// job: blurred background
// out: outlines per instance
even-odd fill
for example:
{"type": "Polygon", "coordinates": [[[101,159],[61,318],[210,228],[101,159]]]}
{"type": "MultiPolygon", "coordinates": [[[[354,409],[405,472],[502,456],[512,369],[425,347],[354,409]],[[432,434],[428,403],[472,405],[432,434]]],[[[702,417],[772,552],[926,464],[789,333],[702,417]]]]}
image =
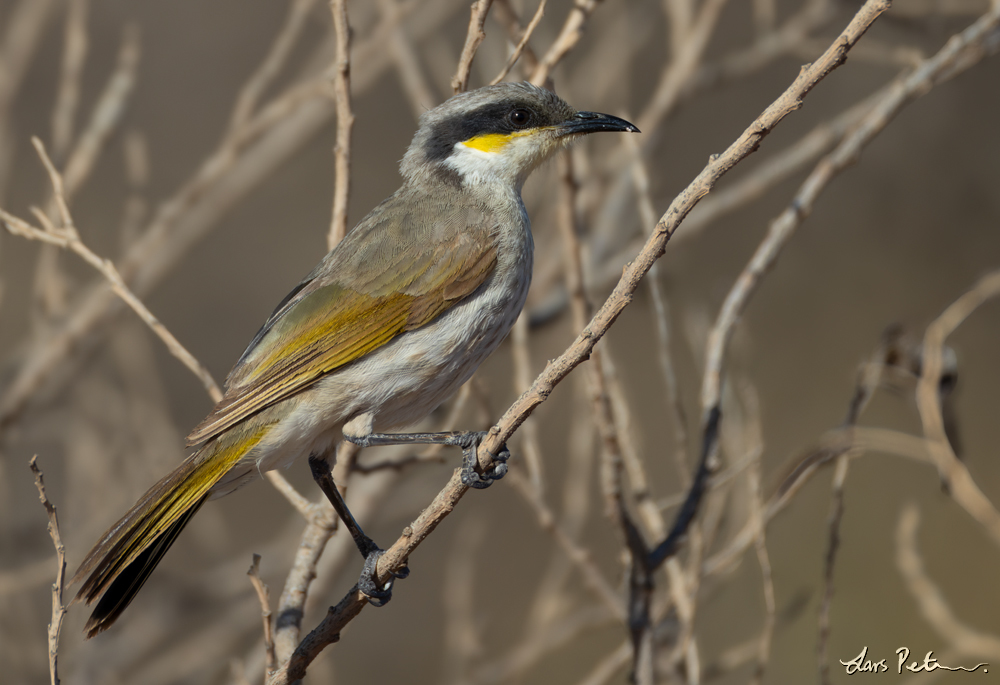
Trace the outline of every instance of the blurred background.
{"type": "MultiPolygon", "coordinates": [[[[1000,262],[1000,69],[987,49],[903,110],[825,191],[754,292],[728,346],[724,364],[721,469],[674,570],[655,575],[656,666],[658,682],[844,682],[840,659],[886,659],[894,683],[897,647],[954,667],[1000,661],[995,585],[1000,559],[996,540],[960,506],[929,461],[855,449],[844,487],[829,611],[823,614],[834,468],[812,472],[759,536],[739,537],[791,470],[844,421],[863,364],[895,324],[912,365],[898,360],[861,417],[861,424],[924,436],[914,398],[920,341],[929,323],[1000,262]],[[949,608],[928,617],[932,596],[949,608]]],[[[84,244],[113,262],[150,311],[221,381],[269,312],[327,251],[334,179],[333,38],[329,5],[321,2],[2,0],[0,4],[0,208],[37,225],[31,206],[52,212],[52,187],[29,139],[39,136],[65,178],[70,209],[84,244]]],[[[623,116],[641,127],[642,136],[594,136],[572,151],[577,193],[567,200],[560,161],[537,171],[524,190],[537,245],[535,276],[523,326],[483,367],[467,390],[423,427],[485,428],[579,332],[568,295],[562,207],[576,208],[586,291],[593,306],[602,303],[660,215],[714,154],[722,152],[842,30],[862,3],[830,0],[550,0],[508,79],[528,79],[577,18],[583,30],[551,71],[549,85],[576,107],[623,116]]],[[[512,439],[512,479],[469,495],[410,559],[411,572],[384,610],[366,609],[310,668],[305,682],[518,683],[626,683],[631,669],[625,610],[627,557],[618,525],[605,512],[603,476],[610,448],[597,437],[587,363],[575,371],[512,439]],[[544,509],[586,562],[572,561],[540,518],[544,509]],[[609,607],[587,570],[621,602],[609,607]]],[[[184,455],[183,438],[212,406],[203,386],[77,256],[4,231],[0,236],[0,668],[3,683],[42,683],[47,669],[46,633],[56,562],[27,460],[36,454],[60,520],[70,574],[101,533],[184,455]]],[[[672,518],[699,456],[706,338],[735,279],[808,174],[877,94],[989,9],[986,0],[897,0],[838,69],[693,211],[599,348],[616,431],[628,465],[627,498],[651,544],[672,518]]],[[[204,507],[118,624],[92,641],[83,642],[84,607],[69,610],[59,648],[64,683],[244,683],[264,677],[260,605],[245,572],[256,552],[275,608],[305,522],[269,483],[262,481],[204,507]]],[[[448,98],[470,19],[468,0],[350,2],[353,113],[349,227],[399,186],[398,165],[422,112],[448,98]]],[[[985,302],[947,341],[958,382],[946,400],[953,446],[988,500],[999,500],[1000,304],[985,302]]],[[[348,501],[368,533],[387,547],[445,483],[461,457],[451,450],[403,468],[349,474],[348,501]]],[[[500,73],[539,5],[533,0],[495,0],[468,85],[484,86],[500,73]]],[[[338,531],[318,567],[302,626],[310,630],[355,582],[362,561],[338,531]]],[[[304,464],[294,464],[285,475],[308,499],[319,497],[304,464]]],[[[918,682],[965,682],[974,675],[938,671],[918,682]]],[[[358,463],[377,463],[409,453],[371,450],[358,463]]]]}

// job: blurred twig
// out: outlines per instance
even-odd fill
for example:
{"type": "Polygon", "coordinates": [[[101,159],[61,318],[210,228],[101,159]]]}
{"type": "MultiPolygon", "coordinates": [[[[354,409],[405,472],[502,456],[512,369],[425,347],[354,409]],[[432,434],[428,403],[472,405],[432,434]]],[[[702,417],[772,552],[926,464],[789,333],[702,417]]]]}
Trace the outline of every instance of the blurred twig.
{"type": "Polygon", "coordinates": [[[127,304],[131,307],[164,343],[170,352],[194,373],[199,379],[215,402],[219,401],[223,395],[211,375],[159,321],[129,288],[113,263],[94,254],[81,240],[71,217],[63,191],[63,179],[50,160],[41,141],[34,137],[33,143],[48,173],[52,186],[61,224],[58,228],[50,222],[46,214],[35,208],[36,218],[43,224],[44,229],[37,228],[1,209],[0,215],[10,233],[71,250],[100,272],[111,285],[113,291],[127,304]]]}
{"type": "MultiPolygon", "coordinates": [[[[835,471],[831,487],[831,499],[828,520],[827,551],[824,560],[824,590],[819,613],[817,648],[819,674],[821,683],[830,683],[830,667],[828,657],[828,650],[830,630],[830,614],[834,589],[833,581],[836,555],[840,544],[840,529],[844,508],[844,489],[849,467],[849,452],[844,452],[836,457],[835,471]]],[[[859,372],[854,394],[851,399],[843,427],[848,428],[856,426],[863,412],[879,387],[883,369],[888,362],[894,342],[892,334],[886,334],[870,360],[862,366],[859,372]]]]}
{"type": "Polygon", "coordinates": [[[354,117],[351,107],[350,78],[350,53],[351,31],[348,19],[347,4],[346,0],[330,0],[336,43],[335,68],[333,70],[334,94],[336,106],[337,128],[337,138],[335,146],[335,179],[331,225],[327,241],[328,249],[332,249],[343,238],[347,231],[347,218],[350,183],[351,135],[354,121],[354,117]]]}
{"type": "MultiPolygon", "coordinates": [[[[1000,514],[975,482],[964,463],[957,458],[946,435],[939,393],[942,370],[942,347],[945,339],[978,307],[989,299],[1000,296],[1000,271],[995,271],[980,279],[975,286],[952,304],[928,327],[924,337],[922,373],[917,390],[917,403],[928,446],[950,494],[986,531],[1000,545],[1000,514]]],[[[1000,2],[994,11],[995,21],[1000,19],[1000,2]]]]}
{"type": "Polygon", "coordinates": [[[558,36],[546,52],[540,59],[529,80],[536,85],[542,85],[550,78],[552,70],[574,48],[581,38],[588,20],[602,0],[576,0],[568,15],[558,36]]]}
{"type": "Polygon", "coordinates": [[[60,82],[52,120],[52,143],[54,156],[58,159],[63,158],[73,137],[73,126],[80,95],[80,80],[84,65],[88,46],[88,38],[86,27],[90,0],[69,0],[65,27],[64,46],[60,82]]]}
{"type": "Polygon", "coordinates": [[[977,630],[959,620],[950,607],[942,591],[927,574],[917,547],[916,534],[920,519],[919,510],[911,503],[902,510],[896,533],[896,562],[906,586],[927,623],[959,654],[984,656],[995,661],[1000,659],[1000,637],[977,630]]]}
{"type": "Polygon", "coordinates": [[[273,632],[272,613],[270,609],[270,596],[268,587],[261,578],[259,568],[261,558],[260,554],[253,554],[252,563],[247,573],[260,601],[263,627],[263,639],[265,651],[265,674],[269,675],[275,668],[277,663],[273,632]]]}
{"type": "MultiPolygon", "coordinates": [[[[115,67],[93,109],[88,123],[68,154],[62,174],[63,200],[68,206],[90,175],[98,161],[110,136],[117,128],[133,91],[140,52],[139,34],[136,26],[128,26],[124,32],[115,67]]],[[[63,277],[57,268],[58,252],[54,247],[45,245],[40,252],[36,280],[36,289],[42,304],[42,311],[59,316],[63,313],[68,288],[63,277]]],[[[53,120],[54,135],[58,141],[59,149],[57,157],[62,159],[72,140],[62,137],[71,135],[72,117],[75,112],[78,84],[74,85],[73,81],[80,78],[80,74],[64,64],[64,72],[53,120]]],[[[70,43],[87,42],[76,34],[86,33],[82,16],[71,21],[71,27],[67,27],[67,54],[75,51],[70,43]]],[[[54,222],[58,217],[59,210],[57,200],[53,194],[45,206],[46,215],[54,222]]],[[[72,5],[70,9],[71,15],[86,12],[72,5]]],[[[82,60],[83,54],[72,56],[82,60]]]]}
{"type": "Polygon", "coordinates": [[[55,7],[59,4],[54,0],[21,0],[7,11],[0,43],[0,202],[4,198],[13,155],[12,124],[11,109],[24,78],[41,43],[45,28],[55,7]]]}
{"type": "Polygon", "coordinates": [[[504,67],[498,75],[491,81],[491,85],[498,83],[504,79],[519,59],[529,40],[543,17],[546,4],[546,0],[540,0],[534,15],[514,48],[504,67]]]}
{"type": "Polygon", "coordinates": [[[258,109],[260,98],[284,68],[306,25],[306,20],[316,0],[293,0],[288,7],[288,12],[283,25],[274,38],[267,55],[240,90],[230,116],[229,131],[236,131],[246,125],[258,109]]]}
{"type": "Polygon", "coordinates": [[[485,37],[484,25],[493,0],[474,0],[471,9],[471,15],[465,43],[460,57],[456,73],[450,82],[454,94],[467,91],[472,62],[478,49],[485,37]]]}
{"type": "Polygon", "coordinates": [[[65,549],[61,539],[56,508],[47,497],[42,471],[37,465],[37,457],[32,457],[29,464],[35,479],[35,484],[39,494],[39,498],[47,513],[48,519],[47,528],[55,548],[57,569],[56,578],[52,586],[52,614],[48,629],[48,656],[51,685],[58,685],[60,681],[58,674],[58,650],[60,633],[66,609],[62,601],[62,594],[64,585],[66,564],[65,557],[65,549]]]}

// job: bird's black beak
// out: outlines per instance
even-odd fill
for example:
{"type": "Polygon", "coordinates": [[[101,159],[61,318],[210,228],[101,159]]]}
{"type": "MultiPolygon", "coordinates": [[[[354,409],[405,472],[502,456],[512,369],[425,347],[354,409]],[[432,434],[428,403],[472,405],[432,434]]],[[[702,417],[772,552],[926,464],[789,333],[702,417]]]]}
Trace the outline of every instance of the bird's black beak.
{"type": "Polygon", "coordinates": [[[579,111],[571,118],[560,125],[562,135],[581,134],[604,131],[639,132],[638,128],[626,120],[610,115],[586,111],[579,111]]]}

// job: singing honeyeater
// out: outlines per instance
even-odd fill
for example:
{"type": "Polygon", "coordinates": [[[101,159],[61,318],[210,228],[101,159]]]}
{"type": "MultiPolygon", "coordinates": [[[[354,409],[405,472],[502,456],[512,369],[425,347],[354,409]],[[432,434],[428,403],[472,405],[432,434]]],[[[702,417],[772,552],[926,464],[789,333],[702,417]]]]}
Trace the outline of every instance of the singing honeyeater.
{"type": "Polygon", "coordinates": [[[637,131],[635,126],[617,117],[574,109],[551,92],[528,84],[503,83],[456,95],[425,114],[401,164],[403,186],[366,216],[273,311],[228,375],[223,398],[187,438],[189,446],[198,448],[174,471],[155,484],[93,547],[71,581],[86,579],[76,598],[97,604],[85,628],[89,638],[109,627],[128,605],[182,529],[207,499],[228,494],[265,471],[285,466],[300,457],[307,457],[316,481],[331,500],[366,560],[358,587],[377,604],[388,600],[392,583],[378,588],[373,575],[381,550],[359,529],[330,476],[340,438],[364,445],[438,441],[464,448],[463,483],[483,488],[506,472],[506,450],[490,473],[477,474],[476,449],[483,433],[394,435],[382,433],[424,418],[466,381],[508,333],[524,305],[532,273],[533,241],[520,189],[532,170],[571,140],[595,131],[637,131]]]}

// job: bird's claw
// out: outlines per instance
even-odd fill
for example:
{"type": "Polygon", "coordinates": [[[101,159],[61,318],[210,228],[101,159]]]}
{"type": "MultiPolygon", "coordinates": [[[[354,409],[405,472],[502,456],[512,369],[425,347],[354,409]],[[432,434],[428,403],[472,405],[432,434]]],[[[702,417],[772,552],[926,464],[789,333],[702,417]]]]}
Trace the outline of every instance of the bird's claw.
{"type": "Polygon", "coordinates": [[[510,452],[504,444],[497,454],[490,453],[496,463],[481,475],[476,470],[478,464],[477,451],[482,439],[486,436],[486,432],[475,432],[467,434],[468,437],[461,446],[463,450],[463,465],[461,473],[461,480],[464,485],[476,489],[484,489],[490,486],[494,481],[502,479],[506,475],[508,468],[506,463],[510,457],[510,452]]]}
{"type": "Polygon", "coordinates": [[[409,568],[405,563],[400,569],[391,572],[391,577],[385,584],[380,587],[377,580],[377,567],[378,561],[385,552],[384,550],[377,548],[368,553],[358,582],[358,589],[367,597],[369,604],[375,607],[382,607],[391,600],[393,585],[396,579],[403,579],[409,576],[409,568]]]}

